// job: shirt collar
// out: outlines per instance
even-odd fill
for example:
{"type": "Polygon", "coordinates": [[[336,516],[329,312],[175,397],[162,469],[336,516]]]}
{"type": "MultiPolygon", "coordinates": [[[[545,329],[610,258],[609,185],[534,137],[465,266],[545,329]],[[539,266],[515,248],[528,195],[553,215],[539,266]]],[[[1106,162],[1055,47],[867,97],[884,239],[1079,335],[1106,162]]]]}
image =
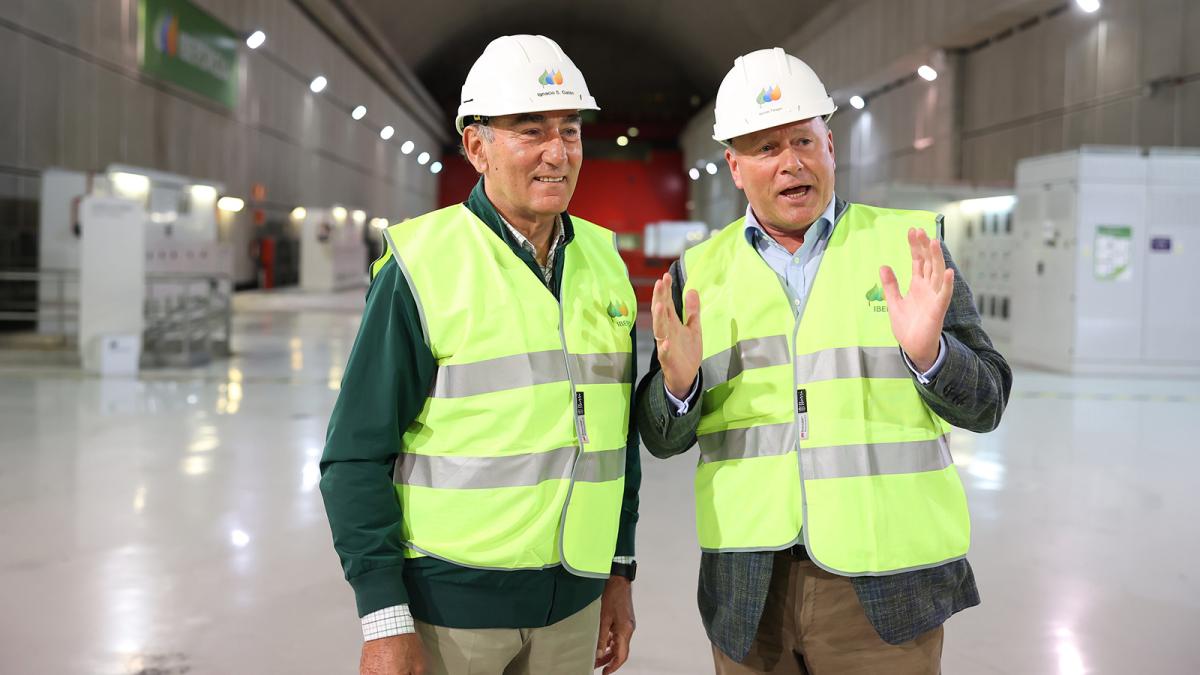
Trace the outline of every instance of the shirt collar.
{"type": "MultiPolygon", "coordinates": [[[[827,236],[832,231],[832,227],[835,222],[837,203],[836,195],[831,195],[829,202],[822,214],[812,225],[811,233],[818,235],[812,239],[806,234],[805,243],[815,242],[827,236]]],[[[757,220],[752,208],[748,205],[746,211],[744,226],[744,230],[747,241],[753,245],[757,245],[761,237],[766,237],[773,241],[757,220]]]]}
{"type": "MultiPolygon", "coordinates": [[[[534,248],[534,245],[516,228],[501,215],[497,211],[497,215],[502,223],[506,226],[508,233],[518,245],[529,248],[534,248]]],[[[552,254],[559,243],[563,240],[562,215],[555,216],[554,226],[554,230],[550,239],[551,243],[550,250],[552,254]]]]}
{"type": "MultiPolygon", "coordinates": [[[[511,245],[516,242],[512,239],[510,229],[487,197],[484,188],[484,180],[482,175],[464,204],[472,213],[482,221],[500,237],[511,245]]],[[[568,212],[563,212],[559,217],[559,236],[564,244],[569,244],[573,241],[574,235],[573,225],[568,212]]]]}

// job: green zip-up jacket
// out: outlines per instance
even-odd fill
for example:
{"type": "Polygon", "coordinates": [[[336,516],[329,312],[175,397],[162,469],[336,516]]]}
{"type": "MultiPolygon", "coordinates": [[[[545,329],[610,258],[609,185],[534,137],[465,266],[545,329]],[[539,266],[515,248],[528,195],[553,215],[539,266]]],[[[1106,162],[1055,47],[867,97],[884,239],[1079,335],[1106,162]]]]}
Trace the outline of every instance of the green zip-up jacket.
{"type": "MultiPolygon", "coordinates": [[[[401,528],[401,508],[393,486],[393,467],[401,446],[401,436],[420,411],[432,386],[437,363],[424,341],[415,299],[400,269],[384,253],[368,292],[362,321],[343,376],[341,390],[330,419],[321,467],[321,489],[336,548],[347,580],[354,589],[359,616],[406,602],[417,621],[455,628],[531,628],[548,626],[581,610],[602,595],[604,580],[573,576],[560,565],[543,570],[495,571],[468,568],[430,557],[405,559],[401,528]]],[[[638,439],[631,413],[627,444],[624,496],[615,556],[633,556],[641,475],[638,439]]],[[[481,178],[464,204],[527,264],[531,273],[543,281],[536,259],[516,243],[485,194],[481,178]]],[[[563,239],[556,252],[554,274],[547,288],[558,299],[567,246],[575,236],[569,215],[562,213],[563,239]]]]}

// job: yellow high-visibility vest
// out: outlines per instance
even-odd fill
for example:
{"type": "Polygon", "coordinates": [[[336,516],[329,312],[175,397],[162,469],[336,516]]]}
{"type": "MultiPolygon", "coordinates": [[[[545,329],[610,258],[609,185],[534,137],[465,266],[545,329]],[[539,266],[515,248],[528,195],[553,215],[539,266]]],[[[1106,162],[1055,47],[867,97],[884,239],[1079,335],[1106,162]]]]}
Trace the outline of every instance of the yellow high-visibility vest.
{"type": "Polygon", "coordinates": [[[697,290],[702,302],[703,376],[702,415],[698,431],[700,458],[695,477],[697,529],[701,547],[710,551],[781,550],[801,541],[816,564],[841,576],[878,575],[935,566],[966,556],[971,528],[965,495],[948,447],[949,426],[921,400],[893,335],[879,278],[880,266],[891,265],[905,293],[912,276],[907,231],[914,226],[936,237],[936,214],[850,204],[833,229],[802,315],[797,317],[779,278],[745,240],[743,218],[684,254],[685,290],[697,290]]]}
{"type": "Polygon", "coordinates": [[[416,420],[404,431],[394,479],[402,508],[402,533],[409,557],[428,555],[475,568],[508,570],[544,568],[560,564],[579,576],[608,577],[620,521],[633,372],[631,328],[636,318],[636,300],[611,232],[573,216],[574,238],[565,248],[559,300],[495,232],[461,204],[392,226],[385,231],[391,258],[400,265],[416,300],[424,336],[437,363],[435,382],[416,420]]]}

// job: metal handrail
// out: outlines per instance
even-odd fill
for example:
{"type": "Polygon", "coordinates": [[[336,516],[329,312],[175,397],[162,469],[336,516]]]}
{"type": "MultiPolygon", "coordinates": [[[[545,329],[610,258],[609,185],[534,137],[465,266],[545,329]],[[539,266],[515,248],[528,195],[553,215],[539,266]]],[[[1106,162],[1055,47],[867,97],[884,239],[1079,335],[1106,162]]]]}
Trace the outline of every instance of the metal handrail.
{"type": "Polygon", "coordinates": [[[151,273],[147,275],[146,324],[144,346],[146,353],[162,361],[168,358],[169,347],[178,346],[178,354],[185,364],[192,363],[193,355],[198,352],[202,358],[212,357],[215,343],[220,344],[221,354],[228,356],[232,331],[232,278],[227,274],[151,273]],[[155,297],[154,289],[165,285],[180,285],[180,292],[165,298],[155,297]],[[201,296],[191,295],[188,286],[193,284],[206,284],[208,292],[201,296]],[[218,327],[223,334],[220,341],[213,339],[218,327]]]}
{"type": "Polygon", "coordinates": [[[79,276],[79,270],[75,269],[65,269],[44,268],[40,269],[0,269],[0,281],[36,281],[42,279],[43,276],[79,276]]]}
{"type": "Polygon", "coordinates": [[[56,326],[58,330],[48,333],[60,336],[65,343],[73,333],[68,327],[68,319],[78,320],[78,301],[66,301],[66,287],[69,282],[78,283],[78,270],[47,268],[33,270],[0,270],[0,282],[40,282],[47,279],[53,280],[55,291],[53,301],[43,301],[40,287],[39,287],[33,311],[0,311],[0,322],[37,322],[49,319],[58,319],[38,327],[44,332],[48,324],[56,326]],[[47,309],[55,310],[50,312],[43,311],[47,309]]]}
{"type": "MultiPolygon", "coordinates": [[[[228,355],[232,333],[232,276],[224,274],[177,273],[150,272],[145,275],[146,293],[143,310],[146,320],[143,331],[144,353],[165,362],[167,347],[176,343],[181,347],[183,360],[190,362],[195,352],[209,358],[217,345],[223,355],[228,355]],[[206,292],[202,295],[191,294],[188,285],[204,285],[206,292]],[[161,298],[161,290],[172,285],[180,289],[161,298]]],[[[40,286],[32,303],[27,298],[20,298],[0,308],[0,322],[41,322],[40,333],[60,336],[65,344],[78,334],[79,304],[78,295],[68,300],[67,286],[79,283],[79,270],[45,268],[36,270],[0,270],[0,282],[30,283],[51,280],[55,290],[51,297],[46,297],[40,286]],[[47,326],[54,326],[56,330],[48,331],[47,326]]]]}

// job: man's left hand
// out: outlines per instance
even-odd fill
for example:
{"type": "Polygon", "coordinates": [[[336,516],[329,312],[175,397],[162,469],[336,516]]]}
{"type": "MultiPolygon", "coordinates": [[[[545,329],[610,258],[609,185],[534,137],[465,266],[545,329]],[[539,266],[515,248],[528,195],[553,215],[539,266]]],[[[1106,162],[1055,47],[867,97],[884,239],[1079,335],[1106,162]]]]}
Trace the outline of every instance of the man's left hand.
{"type": "Polygon", "coordinates": [[[879,269],[892,330],[900,346],[916,368],[922,372],[929,370],[937,360],[944,318],[953,294],[954,270],[946,267],[940,242],[930,239],[924,231],[910,228],[908,235],[912,258],[912,277],[907,296],[901,296],[894,270],[886,266],[879,269]]]}
{"type": "Polygon", "coordinates": [[[607,581],[601,599],[600,625],[595,664],[595,668],[604,667],[603,675],[609,675],[616,672],[628,659],[630,642],[635,626],[635,621],[630,580],[619,576],[611,576],[607,581]]]}

